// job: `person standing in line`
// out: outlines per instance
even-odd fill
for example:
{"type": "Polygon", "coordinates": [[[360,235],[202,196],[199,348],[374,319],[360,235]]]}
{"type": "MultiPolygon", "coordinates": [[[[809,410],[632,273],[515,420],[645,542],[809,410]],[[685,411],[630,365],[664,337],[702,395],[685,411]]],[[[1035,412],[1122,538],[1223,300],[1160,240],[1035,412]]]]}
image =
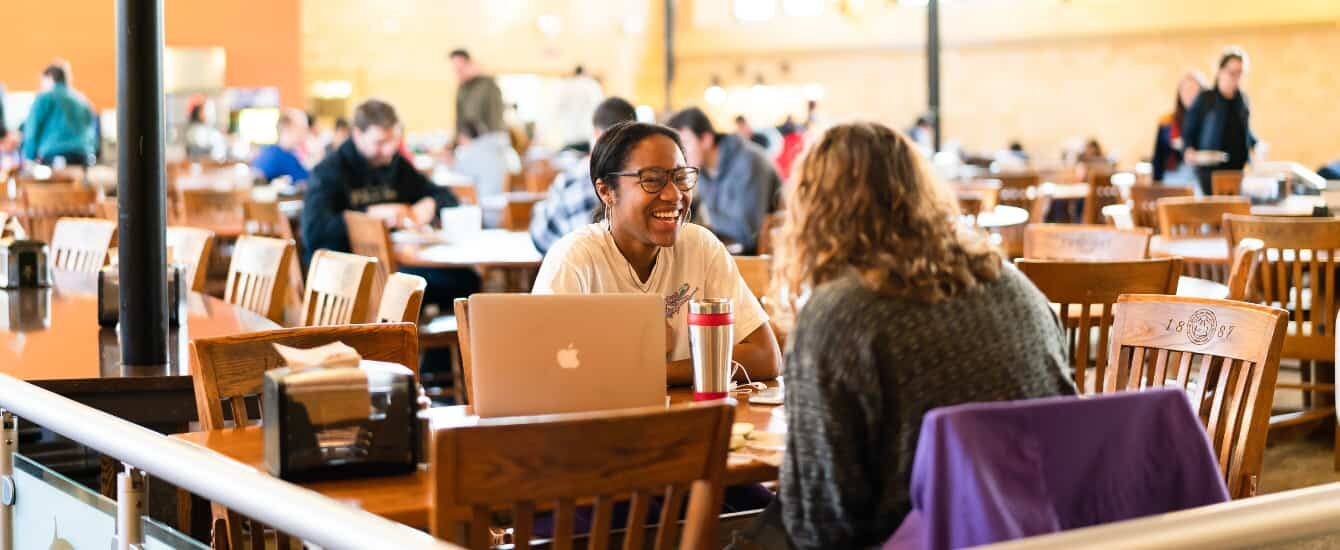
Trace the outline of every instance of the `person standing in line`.
{"type": "Polygon", "coordinates": [[[1186,145],[1184,158],[1196,165],[1196,172],[1203,194],[1212,194],[1211,177],[1214,170],[1242,170],[1250,160],[1252,150],[1257,146],[1258,141],[1251,129],[1249,104],[1241,85],[1247,66],[1247,55],[1241,48],[1229,47],[1221,54],[1213,88],[1202,92],[1190,106],[1183,122],[1182,133],[1186,145]]]}
{"type": "Polygon", "coordinates": [[[455,107],[455,115],[457,123],[469,120],[479,124],[483,133],[500,132],[508,131],[504,119],[504,104],[501,91],[493,77],[484,75],[467,50],[458,49],[451,52],[449,56],[456,73],[458,84],[455,107]]]}
{"type": "Polygon", "coordinates": [[[89,166],[94,162],[95,148],[95,118],[85,99],[68,86],[67,71],[57,63],[45,68],[41,75],[40,92],[35,99],[24,124],[24,133],[21,151],[25,159],[45,164],[51,163],[57,158],[63,158],[66,165],[77,166],[89,166]]]}
{"type": "Polygon", "coordinates": [[[1185,146],[1182,131],[1182,125],[1189,107],[1205,89],[1204,77],[1195,70],[1186,72],[1179,83],[1173,111],[1162,118],[1159,123],[1152,163],[1154,181],[1175,185],[1185,185],[1195,182],[1195,172],[1191,164],[1184,161],[1183,153],[1185,146]]]}

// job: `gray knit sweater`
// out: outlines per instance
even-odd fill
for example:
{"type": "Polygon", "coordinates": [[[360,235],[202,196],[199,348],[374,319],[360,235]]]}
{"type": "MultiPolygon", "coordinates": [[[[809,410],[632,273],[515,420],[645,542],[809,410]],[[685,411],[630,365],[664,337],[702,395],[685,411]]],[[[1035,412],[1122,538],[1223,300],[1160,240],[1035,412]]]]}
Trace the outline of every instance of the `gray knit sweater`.
{"type": "Polygon", "coordinates": [[[894,532],[910,509],[909,490],[911,470],[922,418],[929,409],[961,403],[1032,398],[1076,393],[1068,371],[1063,332],[1046,299],[1019,270],[1007,265],[997,280],[942,303],[928,304],[877,295],[852,279],[831,282],[816,289],[798,317],[785,360],[785,409],[788,426],[787,450],[781,472],[780,498],[785,527],[795,548],[847,548],[880,545],[894,532]]]}

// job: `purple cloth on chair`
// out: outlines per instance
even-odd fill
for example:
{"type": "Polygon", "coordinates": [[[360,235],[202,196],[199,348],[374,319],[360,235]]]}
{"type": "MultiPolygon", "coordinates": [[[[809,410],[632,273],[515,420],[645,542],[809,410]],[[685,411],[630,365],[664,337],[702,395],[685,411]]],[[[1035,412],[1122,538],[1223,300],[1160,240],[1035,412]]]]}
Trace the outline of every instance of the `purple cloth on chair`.
{"type": "Polygon", "coordinates": [[[884,548],[936,550],[978,545],[1133,518],[1228,501],[1227,491],[1208,439],[1184,392],[1174,388],[1079,398],[1069,397],[960,405],[932,410],[924,417],[911,480],[912,511],[884,548]]]}

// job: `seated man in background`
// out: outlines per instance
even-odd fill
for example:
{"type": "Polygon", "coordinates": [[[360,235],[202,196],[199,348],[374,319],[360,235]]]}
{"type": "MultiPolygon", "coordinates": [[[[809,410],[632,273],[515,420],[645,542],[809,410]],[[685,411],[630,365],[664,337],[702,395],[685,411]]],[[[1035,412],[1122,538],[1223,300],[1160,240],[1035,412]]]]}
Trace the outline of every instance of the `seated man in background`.
{"type": "MultiPolygon", "coordinates": [[[[440,208],[458,206],[458,200],[448,189],[435,186],[398,152],[402,136],[402,130],[393,106],[373,98],[361,104],[355,110],[352,136],[315,167],[306,193],[301,218],[303,264],[308,264],[315,250],[322,249],[349,252],[351,248],[343,215],[346,210],[365,212],[394,226],[411,225],[426,225],[432,222],[440,208]]],[[[429,282],[423,301],[449,310],[452,300],[477,291],[480,286],[479,276],[471,269],[423,269],[403,268],[405,272],[422,276],[429,282]]]]}
{"type": "Polygon", "coordinates": [[[778,208],[781,181],[772,163],[760,147],[733,134],[718,134],[705,113],[696,107],[690,107],[674,115],[666,125],[678,131],[682,139],[688,164],[702,169],[699,179],[698,223],[709,228],[726,243],[740,245],[738,253],[755,254],[759,233],[764,217],[778,208]]]}
{"type": "Polygon", "coordinates": [[[500,216],[503,195],[507,190],[507,183],[510,175],[520,173],[521,167],[520,158],[512,147],[509,135],[505,132],[485,132],[481,123],[471,120],[465,120],[458,123],[453,171],[466,176],[474,183],[480,204],[485,206],[484,226],[492,228],[498,227],[501,221],[500,216]]]}
{"type": "Polygon", "coordinates": [[[309,135],[309,124],[307,116],[303,111],[289,108],[283,110],[278,121],[278,136],[276,143],[268,145],[261,149],[252,163],[253,168],[260,172],[267,182],[283,176],[288,176],[293,184],[305,182],[309,179],[309,172],[300,159],[299,154],[306,143],[309,135]]]}
{"type": "Polygon", "coordinates": [[[56,62],[44,69],[41,77],[40,92],[34,100],[23,128],[22,156],[26,159],[50,165],[56,157],[61,157],[67,165],[87,166],[93,163],[95,140],[95,118],[86,100],[67,85],[67,70],[56,62]]]}
{"type": "MultiPolygon", "coordinates": [[[[601,204],[590,176],[589,154],[572,163],[571,168],[558,176],[547,192],[546,198],[534,205],[529,230],[533,242],[540,253],[546,253],[559,239],[577,229],[592,223],[594,209],[601,204]]],[[[593,128],[590,143],[594,144],[606,129],[620,122],[636,121],[635,107],[622,98],[611,97],[600,103],[595,110],[592,119],[593,128]]]]}

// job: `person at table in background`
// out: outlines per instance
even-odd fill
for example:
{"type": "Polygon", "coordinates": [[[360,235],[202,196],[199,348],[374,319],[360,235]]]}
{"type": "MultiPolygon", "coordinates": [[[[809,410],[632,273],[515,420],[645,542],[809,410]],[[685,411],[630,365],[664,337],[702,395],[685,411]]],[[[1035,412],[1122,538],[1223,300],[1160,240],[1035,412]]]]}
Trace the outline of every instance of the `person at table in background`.
{"type": "Polygon", "coordinates": [[[589,153],[591,145],[591,129],[590,122],[592,114],[604,98],[600,83],[586,74],[585,67],[578,65],[571,76],[562,80],[559,84],[557,104],[558,132],[563,148],[577,151],[585,154],[589,153]]]}
{"type": "Polygon", "coordinates": [[[455,104],[455,121],[473,120],[482,126],[482,133],[506,132],[508,129],[504,121],[504,104],[501,91],[493,77],[483,74],[466,50],[458,49],[451,52],[449,56],[457,77],[458,86],[455,104]]]}
{"type": "Polygon", "coordinates": [[[1154,153],[1151,161],[1154,181],[1170,185],[1189,185],[1196,181],[1194,167],[1189,163],[1184,162],[1183,153],[1185,142],[1182,136],[1182,126],[1188,108],[1205,88],[1204,77],[1195,70],[1185,73],[1179,83],[1173,111],[1159,120],[1154,153]]]}
{"type": "Polygon", "coordinates": [[[667,381],[679,386],[693,383],[687,326],[688,304],[691,300],[722,298],[733,300],[735,345],[733,355],[753,381],[775,378],[781,353],[765,312],[744,282],[726,248],[705,228],[688,222],[693,191],[700,181],[698,168],[688,165],[678,132],[664,126],[625,121],[606,129],[594,146],[589,168],[603,209],[602,221],[585,226],[563,238],[546,254],[534,286],[533,293],[637,293],[664,296],[667,337],[667,381]]]}
{"type": "Polygon", "coordinates": [[[758,145],[766,150],[770,145],[769,141],[765,135],[754,131],[746,118],[742,115],[737,115],[734,120],[736,130],[735,135],[746,141],[750,141],[758,145]]]}
{"type": "Polygon", "coordinates": [[[188,112],[188,122],[183,132],[185,148],[188,159],[195,161],[211,159],[220,160],[227,158],[227,138],[215,125],[215,116],[216,106],[212,99],[201,98],[190,106],[188,112]]]}
{"type": "Polygon", "coordinates": [[[1250,127],[1250,110],[1247,98],[1241,88],[1242,79],[1247,67],[1247,55],[1241,48],[1229,47],[1221,54],[1213,88],[1202,92],[1189,107],[1183,122],[1182,133],[1186,145],[1184,157],[1197,166],[1195,171],[1204,195],[1212,194],[1211,177],[1214,170],[1240,170],[1244,168],[1258,142],[1250,127]],[[1211,156],[1217,151],[1227,156],[1220,162],[1197,158],[1206,152],[1211,156]]]}
{"type": "Polygon", "coordinates": [[[344,117],[338,117],[335,121],[330,135],[330,139],[326,146],[326,153],[329,154],[338,149],[350,136],[349,121],[344,117]]]}
{"type": "Polygon", "coordinates": [[[501,209],[504,202],[503,197],[509,176],[521,172],[521,161],[512,146],[508,134],[501,132],[484,133],[482,124],[471,120],[459,121],[456,143],[453,154],[454,162],[451,170],[469,178],[474,183],[480,204],[485,205],[483,225],[489,228],[499,227],[501,220],[501,209]]]}
{"type": "Polygon", "coordinates": [[[928,155],[933,152],[934,144],[934,129],[929,115],[922,115],[917,118],[914,124],[906,133],[918,147],[928,155]]]}
{"type": "Polygon", "coordinates": [[[293,184],[305,183],[309,179],[310,173],[298,156],[307,142],[310,128],[307,114],[300,110],[290,108],[283,110],[277,124],[277,139],[275,143],[263,147],[252,162],[253,168],[260,172],[267,182],[286,175],[293,184]]]}
{"type": "MultiPolygon", "coordinates": [[[[301,218],[303,264],[307,266],[314,251],[321,249],[349,252],[351,248],[343,215],[346,210],[362,211],[393,226],[412,225],[425,226],[432,222],[440,208],[458,206],[458,201],[448,188],[435,186],[398,152],[402,136],[400,122],[393,106],[372,98],[355,108],[352,136],[314,168],[304,197],[301,218]]],[[[423,269],[404,267],[402,271],[422,276],[429,282],[423,300],[449,311],[453,299],[467,296],[480,288],[480,279],[472,269],[423,269]]]]}
{"type": "Polygon", "coordinates": [[[688,164],[701,170],[698,210],[699,222],[729,244],[739,245],[742,254],[752,254],[756,249],[758,236],[764,217],[779,208],[781,180],[773,164],[757,145],[732,134],[718,134],[706,114],[696,107],[690,107],[675,114],[666,125],[679,132],[688,164]]]}
{"type": "MultiPolygon", "coordinates": [[[[590,154],[573,163],[570,168],[557,176],[547,192],[545,199],[538,202],[533,207],[529,229],[532,240],[538,250],[544,255],[564,236],[591,223],[597,206],[601,204],[590,175],[590,154]]],[[[597,142],[605,130],[618,123],[637,121],[635,106],[620,97],[612,97],[605,100],[595,109],[592,119],[591,143],[597,142]]]]}
{"type": "Polygon", "coordinates": [[[969,402],[998,401],[1073,394],[1063,330],[1047,300],[1026,277],[992,249],[984,234],[947,222],[958,214],[954,194],[935,180],[911,139],[875,122],[838,125],[824,133],[801,160],[787,199],[788,209],[772,293],[795,316],[785,363],[787,440],[780,478],[780,516],[795,548],[861,548],[882,545],[910,510],[909,483],[923,414],[934,408],[969,402]],[[963,345],[968,337],[982,346],[963,345]]]}
{"type": "Polygon", "coordinates": [[[40,83],[40,91],[34,100],[23,126],[21,153],[24,158],[44,164],[51,164],[57,158],[63,158],[66,165],[75,166],[89,166],[94,162],[95,146],[94,115],[83,96],[69,87],[67,80],[67,70],[58,64],[51,64],[43,70],[40,83]]]}

